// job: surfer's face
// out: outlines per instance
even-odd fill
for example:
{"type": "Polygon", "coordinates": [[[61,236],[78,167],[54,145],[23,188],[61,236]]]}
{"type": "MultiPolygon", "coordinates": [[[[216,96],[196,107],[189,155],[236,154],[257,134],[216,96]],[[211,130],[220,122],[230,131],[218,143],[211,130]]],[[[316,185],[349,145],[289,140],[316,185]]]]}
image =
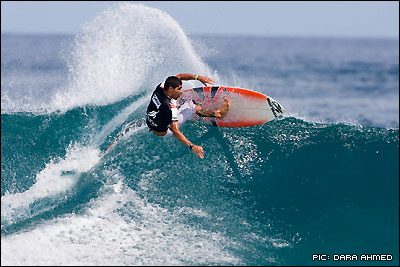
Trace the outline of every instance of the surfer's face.
{"type": "Polygon", "coordinates": [[[169,87],[172,88],[171,94],[171,98],[175,99],[175,100],[179,98],[181,96],[182,92],[182,85],[179,86],[175,88],[169,87]]]}

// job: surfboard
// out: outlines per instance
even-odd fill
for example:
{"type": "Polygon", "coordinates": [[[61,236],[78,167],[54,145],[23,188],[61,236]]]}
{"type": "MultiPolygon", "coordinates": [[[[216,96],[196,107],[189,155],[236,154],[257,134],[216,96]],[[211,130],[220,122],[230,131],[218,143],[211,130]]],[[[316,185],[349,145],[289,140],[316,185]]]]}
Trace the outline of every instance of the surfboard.
{"type": "Polygon", "coordinates": [[[262,124],[273,120],[279,117],[281,117],[285,110],[278,102],[270,97],[258,92],[250,90],[239,88],[216,86],[211,87],[200,87],[184,90],[180,98],[193,100],[197,104],[212,110],[218,109],[226,98],[230,100],[230,109],[226,116],[222,119],[197,116],[191,120],[200,120],[219,127],[244,127],[262,124]]]}

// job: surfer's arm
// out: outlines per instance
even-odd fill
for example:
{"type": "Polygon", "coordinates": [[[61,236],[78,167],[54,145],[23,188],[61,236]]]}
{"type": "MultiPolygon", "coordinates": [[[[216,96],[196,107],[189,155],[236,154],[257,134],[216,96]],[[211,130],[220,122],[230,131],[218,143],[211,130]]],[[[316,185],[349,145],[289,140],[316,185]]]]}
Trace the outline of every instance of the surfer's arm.
{"type": "Polygon", "coordinates": [[[197,75],[186,73],[182,73],[175,76],[179,78],[182,80],[198,80],[204,84],[206,87],[207,85],[207,83],[212,84],[214,84],[215,83],[213,79],[210,78],[205,76],[197,75]]]}
{"type": "MultiPolygon", "coordinates": [[[[186,146],[190,147],[191,143],[192,144],[183,134],[179,129],[179,122],[173,122],[170,124],[170,128],[175,138],[186,146]]],[[[203,149],[201,146],[193,145],[192,150],[199,158],[204,158],[204,154],[203,149]]]]}

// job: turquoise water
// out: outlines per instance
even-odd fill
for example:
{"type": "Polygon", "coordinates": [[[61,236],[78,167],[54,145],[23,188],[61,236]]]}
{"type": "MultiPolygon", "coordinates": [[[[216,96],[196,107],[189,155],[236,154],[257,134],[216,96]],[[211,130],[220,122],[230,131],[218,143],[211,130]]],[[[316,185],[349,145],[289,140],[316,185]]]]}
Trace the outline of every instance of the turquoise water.
{"type": "MultiPolygon", "coordinates": [[[[1,202],[2,264],[19,265],[343,265],[399,265],[399,223],[398,40],[262,38],[248,37],[188,37],[174,20],[159,11],[138,5],[122,4],[87,24],[79,36],[40,35],[36,36],[2,35],[1,202]],[[150,93],[166,76],[181,72],[204,73],[222,85],[243,87],[262,92],[279,101],[286,109],[286,116],[279,120],[248,128],[218,128],[198,122],[187,122],[181,129],[188,139],[204,147],[205,159],[201,160],[174,138],[161,139],[151,134],[141,123],[150,93]],[[389,261],[360,261],[363,254],[382,254],[393,256],[389,261]],[[129,122],[137,120],[136,124],[104,153],[116,136],[129,122]],[[334,261],[334,255],[358,255],[358,261],[334,261]],[[312,261],[315,254],[330,255],[327,261],[312,261]]],[[[199,84],[186,82],[186,88],[199,84]]]]}

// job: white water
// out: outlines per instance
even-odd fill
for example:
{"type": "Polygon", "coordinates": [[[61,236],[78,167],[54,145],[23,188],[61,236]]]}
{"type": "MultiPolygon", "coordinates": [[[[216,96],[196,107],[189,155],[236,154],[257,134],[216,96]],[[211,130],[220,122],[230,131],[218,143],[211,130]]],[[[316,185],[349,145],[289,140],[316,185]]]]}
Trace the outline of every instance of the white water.
{"type": "MultiPolygon", "coordinates": [[[[31,231],[18,233],[1,239],[1,262],[5,265],[165,265],[206,264],[212,262],[222,264],[238,264],[241,262],[223,248],[234,245],[221,234],[199,229],[180,223],[185,213],[194,216],[208,216],[201,211],[188,209],[184,211],[177,209],[171,211],[151,203],[143,196],[123,185],[121,175],[114,171],[103,175],[110,177],[108,183],[102,190],[103,196],[90,202],[82,215],[69,215],[49,221],[36,227],[31,231]]],[[[140,184],[148,184],[154,174],[150,173],[142,176],[140,184]]]]}

